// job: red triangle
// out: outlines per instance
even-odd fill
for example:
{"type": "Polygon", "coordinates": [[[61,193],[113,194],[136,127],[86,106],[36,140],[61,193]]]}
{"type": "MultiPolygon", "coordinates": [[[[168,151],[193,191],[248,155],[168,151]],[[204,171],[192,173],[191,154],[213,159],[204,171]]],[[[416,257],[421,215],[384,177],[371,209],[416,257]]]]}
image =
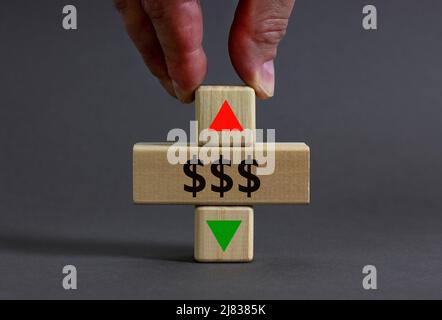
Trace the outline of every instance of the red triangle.
{"type": "Polygon", "coordinates": [[[236,130],[243,131],[243,128],[238,120],[235,115],[229,104],[226,99],[215,118],[208,130],[218,131],[229,130],[236,130]]]}

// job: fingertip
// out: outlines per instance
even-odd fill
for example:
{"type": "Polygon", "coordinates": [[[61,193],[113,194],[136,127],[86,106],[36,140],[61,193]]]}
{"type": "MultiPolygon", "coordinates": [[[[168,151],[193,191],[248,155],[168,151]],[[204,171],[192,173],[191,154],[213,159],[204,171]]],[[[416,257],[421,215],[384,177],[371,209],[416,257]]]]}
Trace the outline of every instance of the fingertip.
{"type": "Polygon", "coordinates": [[[166,79],[159,79],[160,82],[163,87],[172,97],[177,98],[177,97],[172,81],[168,78],[166,79]]]}
{"type": "Polygon", "coordinates": [[[172,84],[177,97],[182,103],[191,103],[194,99],[195,90],[201,85],[207,73],[207,58],[203,49],[201,47],[200,49],[191,54],[184,54],[179,61],[173,62],[169,61],[168,68],[169,66],[169,74],[172,80],[172,84]]]}
{"type": "Polygon", "coordinates": [[[254,40],[250,37],[248,33],[243,30],[240,25],[233,25],[229,39],[229,52],[232,63],[237,73],[244,82],[255,90],[257,96],[261,99],[268,99],[274,95],[275,85],[275,78],[274,55],[267,57],[263,56],[262,52],[254,40]]]}
{"type": "Polygon", "coordinates": [[[172,82],[173,88],[177,98],[183,103],[191,103],[194,99],[194,90],[184,90],[176,81],[172,80],[172,82]]]}
{"type": "Polygon", "coordinates": [[[168,76],[171,80],[170,85],[176,97],[183,103],[191,103],[194,99],[194,91],[202,82],[206,74],[207,68],[207,59],[202,45],[203,33],[203,22],[201,8],[198,0],[172,0],[168,1],[160,0],[143,0],[144,10],[150,18],[161,46],[167,69],[168,76]]]}
{"type": "MultiPolygon", "coordinates": [[[[243,50],[241,51],[248,54],[241,54],[237,47],[230,52],[232,63],[238,75],[244,82],[255,90],[257,96],[261,99],[267,99],[273,97],[275,89],[275,73],[274,60],[271,59],[262,63],[257,59],[250,55],[250,51],[243,50]]],[[[248,42],[244,42],[246,46],[248,42]]]]}
{"type": "Polygon", "coordinates": [[[262,99],[268,99],[274,95],[275,85],[275,74],[274,59],[276,58],[278,45],[286,33],[289,18],[295,1],[290,0],[257,1],[253,0],[240,0],[236,11],[229,38],[229,51],[232,63],[236,71],[243,81],[255,89],[257,96],[262,99]]]}

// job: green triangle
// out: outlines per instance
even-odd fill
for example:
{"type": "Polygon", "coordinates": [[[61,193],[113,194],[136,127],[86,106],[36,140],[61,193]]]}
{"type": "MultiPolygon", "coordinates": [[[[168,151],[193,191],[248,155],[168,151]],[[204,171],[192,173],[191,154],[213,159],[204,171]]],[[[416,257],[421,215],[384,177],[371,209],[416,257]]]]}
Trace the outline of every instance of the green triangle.
{"type": "Polygon", "coordinates": [[[242,221],[240,220],[207,220],[207,223],[216,239],[224,252],[230,243],[242,221]]]}

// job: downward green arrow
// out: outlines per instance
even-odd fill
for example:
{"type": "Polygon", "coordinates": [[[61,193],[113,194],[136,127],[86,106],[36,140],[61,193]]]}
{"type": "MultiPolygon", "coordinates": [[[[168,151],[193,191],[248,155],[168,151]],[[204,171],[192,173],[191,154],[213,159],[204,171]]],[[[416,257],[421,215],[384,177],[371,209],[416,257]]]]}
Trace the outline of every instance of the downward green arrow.
{"type": "Polygon", "coordinates": [[[207,223],[212,232],[223,251],[225,251],[232,239],[235,234],[241,223],[241,220],[207,220],[207,223]]]}

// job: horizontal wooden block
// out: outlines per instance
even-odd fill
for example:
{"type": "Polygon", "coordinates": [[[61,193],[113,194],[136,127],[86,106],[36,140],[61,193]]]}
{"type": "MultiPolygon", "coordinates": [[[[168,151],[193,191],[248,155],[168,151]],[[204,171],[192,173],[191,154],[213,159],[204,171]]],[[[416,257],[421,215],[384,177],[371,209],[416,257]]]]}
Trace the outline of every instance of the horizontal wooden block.
{"type": "MultiPolygon", "coordinates": [[[[255,120],[255,111],[256,107],[255,96],[255,92],[252,88],[244,86],[201,86],[196,91],[195,96],[196,118],[198,125],[199,139],[202,130],[211,128],[215,131],[236,129],[240,132],[242,128],[251,130],[248,139],[243,139],[243,141],[234,145],[239,146],[249,146],[253,144],[255,140],[255,131],[256,127],[255,120]]],[[[218,143],[209,145],[221,145],[221,134],[218,134],[218,143]]],[[[198,140],[200,145],[206,145],[207,141],[198,140]]],[[[224,145],[231,145],[231,143],[224,143],[224,145]]]]}
{"type": "Polygon", "coordinates": [[[211,206],[196,207],[195,214],[195,234],[194,259],[200,262],[248,262],[253,260],[253,209],[250,207],[233,207],[225,206],[221,207],[211,206]]]}
{"type": "MultiPolygon", "coordinates": [[[[133,155],[133,199],[136,204],[184,204],[207,205],[242,205],[265,204],[309,204],[309,178],[310,154],[309,147],[303,143],[276,143],[274,153],[274,172],[270,175],[256,175],[256,169],[254,165],[239,164],[223,165],[211,163],[196,164],[201,155],[222,150],[218,147],[210,148],[203,147],[175,146],[177,151],[187,155],[187,159],[193,159],[192,155],[197,157],[193,164],[170,164],[167,157],[171,144],[155,144],[139,143],[134,146],[133,155]]],[[[242,159],[246,159],[245,154],[253,150],[250,156],[257,160],[258,167],[262,168],[266,166],[255,149],[238,147],[231,147],[228,152],[231,156],[235,153],[242,154],[242,159]]],[[[223,162],[229,157],[225,154],[223,162]]]]}

